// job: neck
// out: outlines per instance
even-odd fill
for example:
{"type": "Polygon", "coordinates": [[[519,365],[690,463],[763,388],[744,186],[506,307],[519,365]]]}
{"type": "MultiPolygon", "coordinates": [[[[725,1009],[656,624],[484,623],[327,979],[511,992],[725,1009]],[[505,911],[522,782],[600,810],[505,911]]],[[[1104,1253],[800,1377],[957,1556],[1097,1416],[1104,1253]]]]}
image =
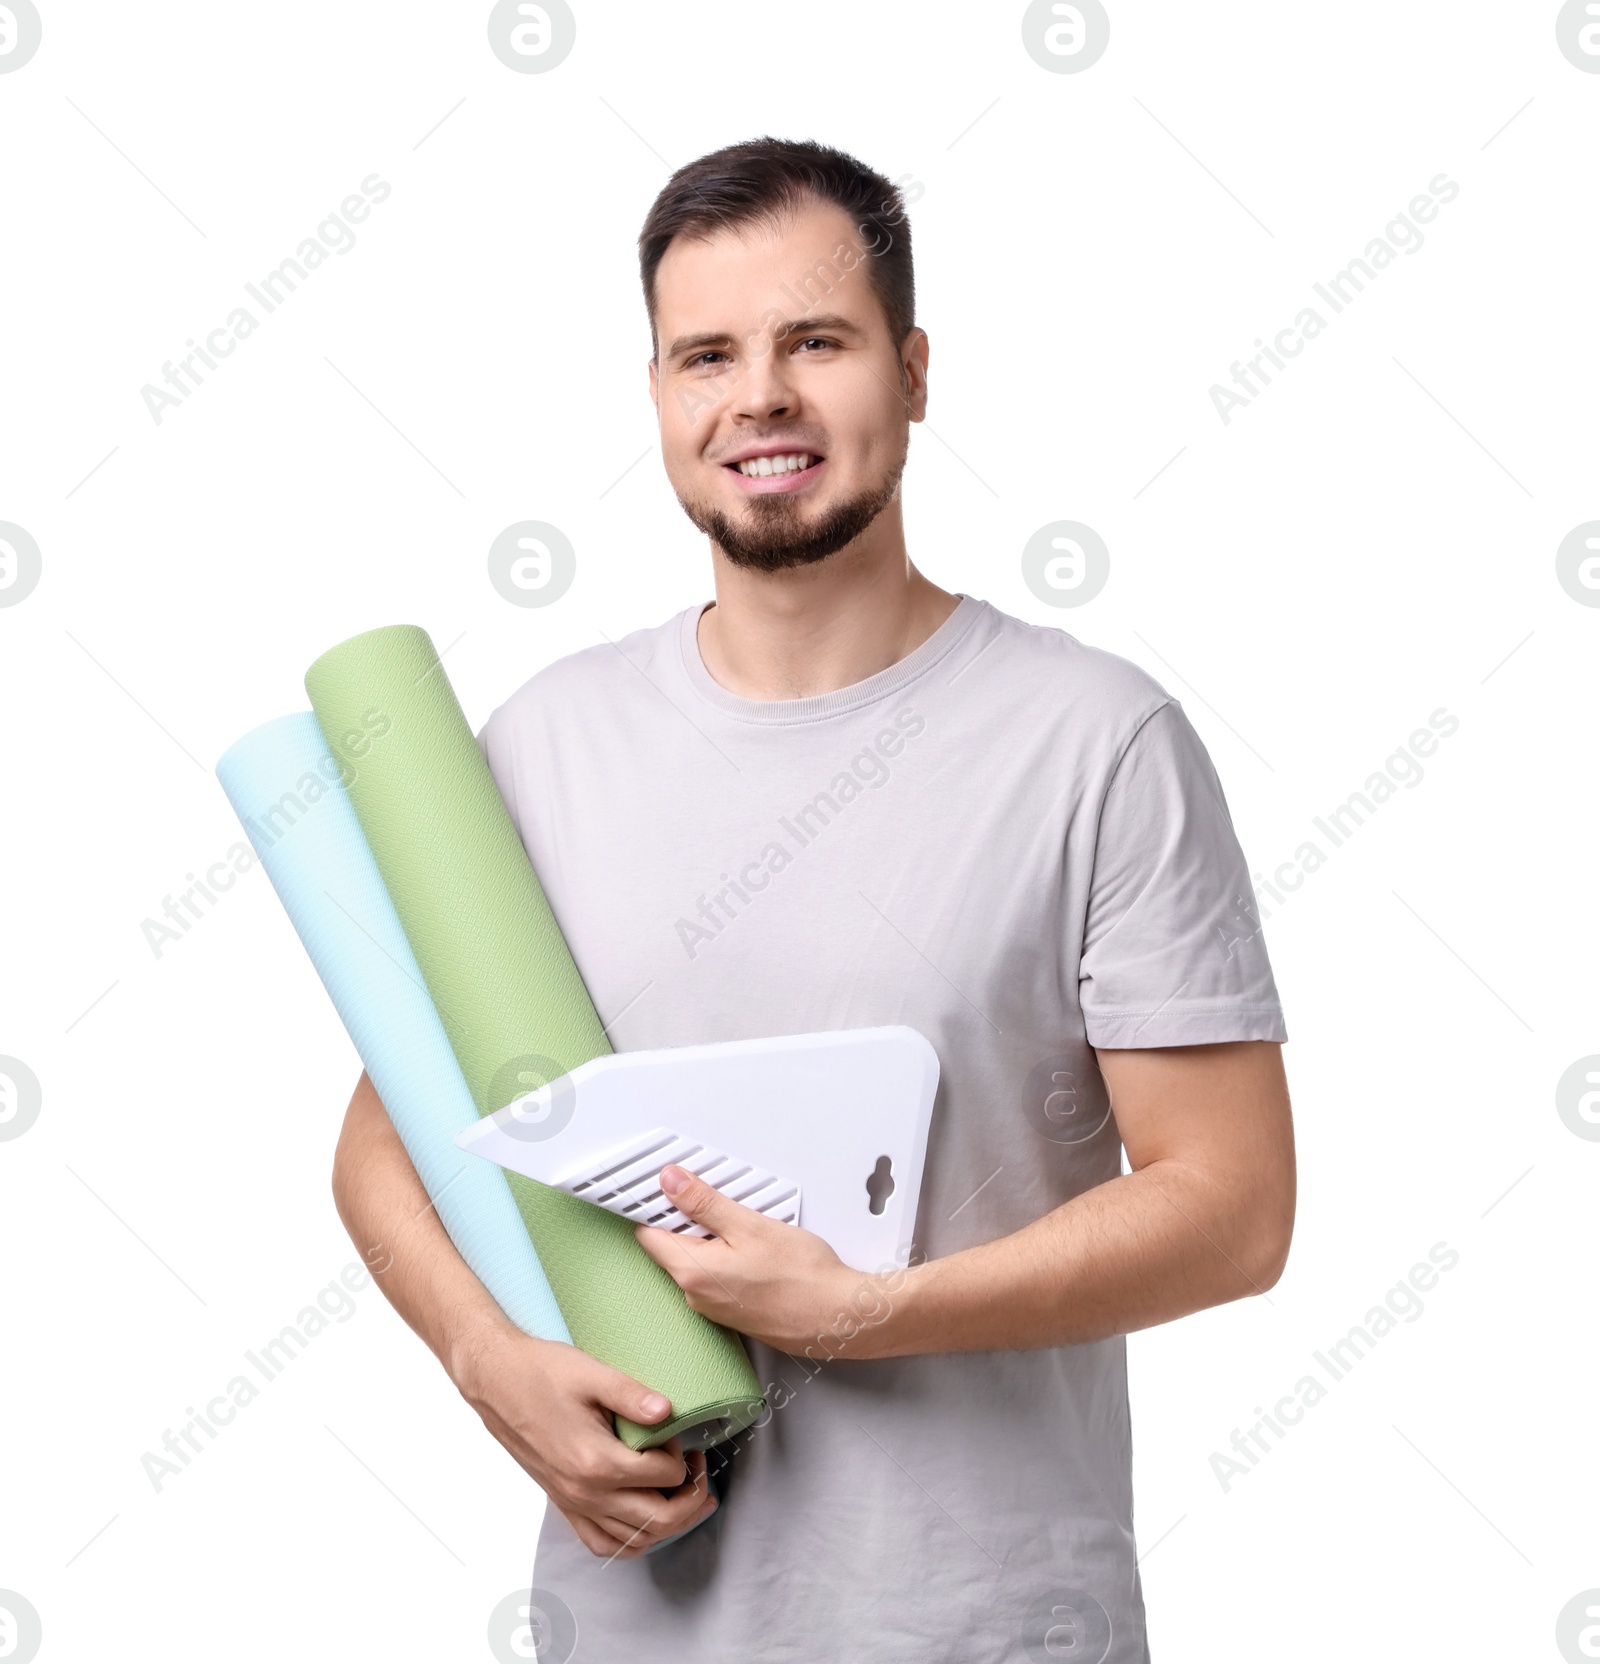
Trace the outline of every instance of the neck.
{"type": "Polygon", "coordinates": [[[954,610],[960,598],[937,587],[914,567],[906,550],[898,498],[852,544],[814,565],[768,573],[732,565],[714,544],[715,604],[700,617],[697,639],[704,664],[715,681],[739,696],[762,700],[792,699],[826,694],[859,682],[891,666],[919,647],[954,610]]]}

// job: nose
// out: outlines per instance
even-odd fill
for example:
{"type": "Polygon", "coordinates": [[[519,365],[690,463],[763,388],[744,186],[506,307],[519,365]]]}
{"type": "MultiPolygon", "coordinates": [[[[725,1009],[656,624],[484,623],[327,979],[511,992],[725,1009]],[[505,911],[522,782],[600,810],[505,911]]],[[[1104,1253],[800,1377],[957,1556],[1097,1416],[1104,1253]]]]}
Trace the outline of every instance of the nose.
{"type": "Polygon", "coordinates": [[[798,414],[799,398],[791,376],[788,356],[779,345],[767,341],[764,351],[753,352],[747,360],[734,394],[733,415],[735,420],[745,419],[763,422],[792,417],[798,414]]]}

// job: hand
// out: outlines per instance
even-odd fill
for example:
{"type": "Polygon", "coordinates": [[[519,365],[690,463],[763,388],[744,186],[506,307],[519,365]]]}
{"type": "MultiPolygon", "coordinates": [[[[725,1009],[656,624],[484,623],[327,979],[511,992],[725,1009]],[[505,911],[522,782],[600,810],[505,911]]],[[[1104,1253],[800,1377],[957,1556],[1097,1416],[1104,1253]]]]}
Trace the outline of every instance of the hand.
{"type": "Polygon", "coordinates": [[[886,1318],[890,1302],[881,1278],[847,1268],[825,1241],[800,1227],[774,1220],[725,1196],[703,1180],[676,1165],[663,1167],[659,1181],[666,1195],[684,1215],[716,1233],[712,1240],[641,1225],[634,1232],[642,1248],[676,1281],[694,1311],[785,1352],[799,1356],[820,1345],[832,1354],[848,1347],[856,1358],[873,1355],[861,1337],[865,1328],[886,1318]]]}
{"type": "Polygon", "coordinates": [[[703,1451],[683,1457],[677,1437],[655,1450],[634,1453],[616,1437],[611,1420],[613,1411],[644,1425],[660,1421],[672,1408],[666,1398],[572,1346],[532,1339],[504,1322],[464,1340],[449,1362],[452,1379],[498,1441],[535,1480],[585,1544],[597,1557],[629,1559],[708,1516],[718,1504],[708,1493],[703,1451]]]}

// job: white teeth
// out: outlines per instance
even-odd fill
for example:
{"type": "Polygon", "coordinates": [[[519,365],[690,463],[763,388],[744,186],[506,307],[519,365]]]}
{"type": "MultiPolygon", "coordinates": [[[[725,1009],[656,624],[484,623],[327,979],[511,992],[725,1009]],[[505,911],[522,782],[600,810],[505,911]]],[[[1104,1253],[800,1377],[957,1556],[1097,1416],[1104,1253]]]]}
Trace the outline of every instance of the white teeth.
{"type": "Polygon", "coordinates": [[[739,471],[748,477],[762,477],[804,470],[812,465],[815,459],[808,453],[794,453],[794,454],[748,459],[737,464],[739,471]]]}

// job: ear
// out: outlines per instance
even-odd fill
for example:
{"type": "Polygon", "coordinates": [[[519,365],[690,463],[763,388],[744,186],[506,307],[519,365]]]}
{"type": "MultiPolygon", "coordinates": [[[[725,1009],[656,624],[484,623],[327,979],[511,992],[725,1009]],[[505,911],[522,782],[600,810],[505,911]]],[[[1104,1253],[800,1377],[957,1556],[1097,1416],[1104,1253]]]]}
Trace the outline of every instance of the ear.
{"type": "Polygon", "coordinates": [[[920,327],[912,327],[901,347],[901,366],[906,385],[906,408],[909,419],[913,422],[924,421],[928,398],[929,337],[920,327]]]}

